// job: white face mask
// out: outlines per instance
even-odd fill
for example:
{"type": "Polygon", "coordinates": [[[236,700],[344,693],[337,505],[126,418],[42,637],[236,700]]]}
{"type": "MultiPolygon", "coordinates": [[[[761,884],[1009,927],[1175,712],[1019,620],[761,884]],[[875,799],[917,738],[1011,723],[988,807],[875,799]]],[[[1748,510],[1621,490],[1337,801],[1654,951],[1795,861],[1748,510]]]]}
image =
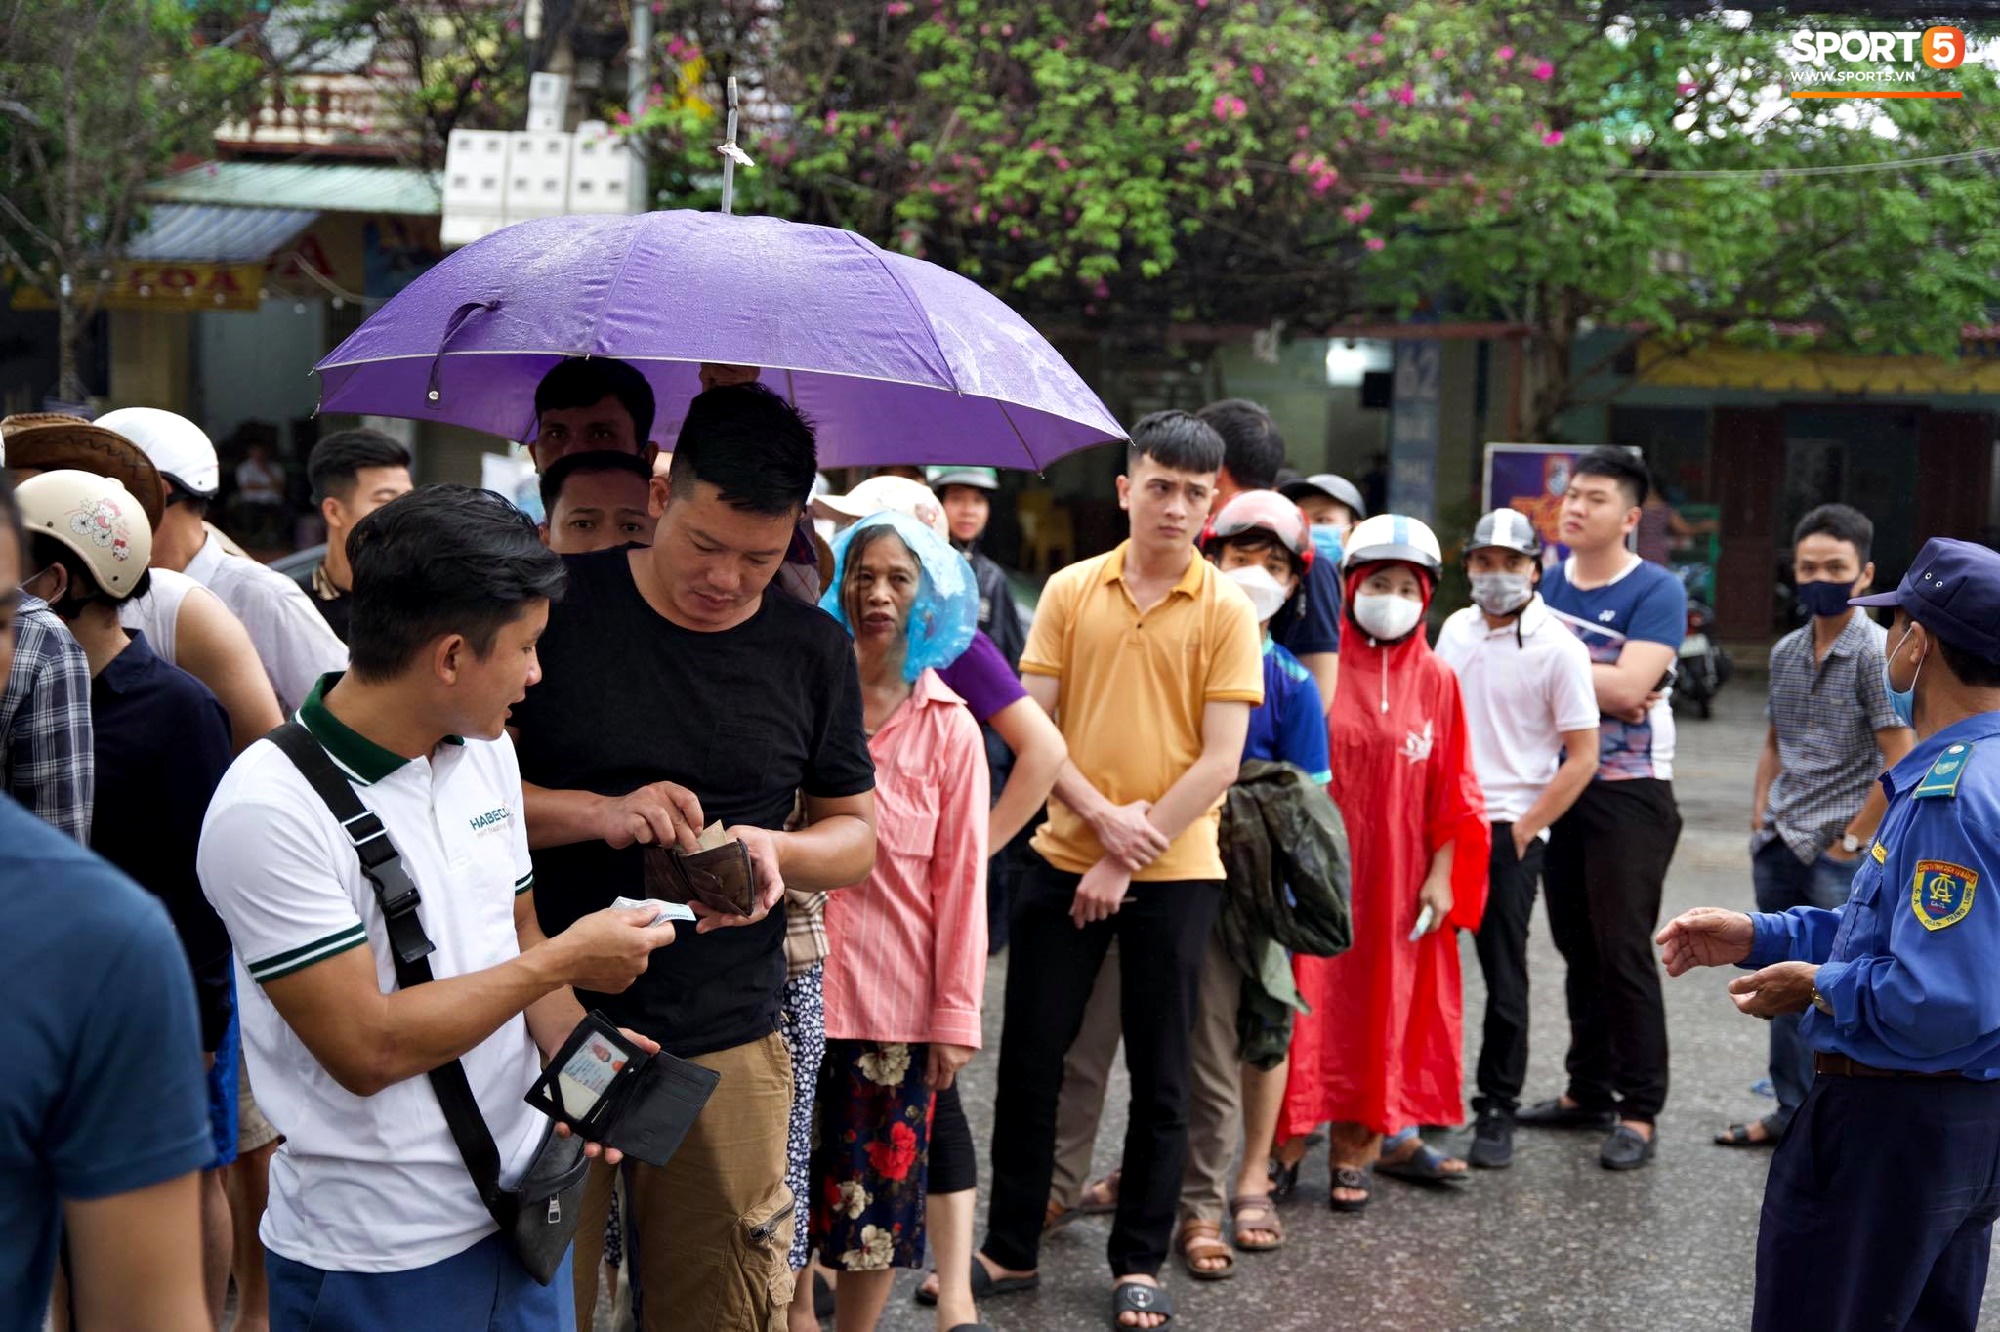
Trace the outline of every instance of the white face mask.
{"type": "Polygon", "coordinates": [[[1477,573],[1469,575],[1472,599],[1483,611],[1495,616],[1506,616],[1525,607],[1533,593],[1532,575],[1528,573],[1498,572],[1494,573],[1477,573]]]}
{"type": "Polygon", "coordinates": [[[1260,625],[1266,623],[1276,615],[1291,595],[1263,565],[1248,565],[1226,571],[1224,576],[1238,585],[1248,596],[1260,625]]]}
{"type": "Polygon", "coordinates": [[[1380,642],[1400,640],[1411,632],[1422,618],[1423,608],[1420,602],[1394,594],[1382,595],[1356,595],[1353,605],[1354,618],[1361,628],[1380,642]]]}

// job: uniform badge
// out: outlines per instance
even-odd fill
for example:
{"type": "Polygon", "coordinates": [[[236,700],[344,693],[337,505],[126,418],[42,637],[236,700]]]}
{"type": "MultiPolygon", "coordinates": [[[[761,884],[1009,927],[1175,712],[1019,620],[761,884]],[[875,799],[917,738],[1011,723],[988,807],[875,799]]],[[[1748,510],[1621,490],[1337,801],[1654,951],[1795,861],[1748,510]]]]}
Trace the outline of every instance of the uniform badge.
{"type": "Polygon", "coordinates": [[[1937,931],[1954,924],[1965,917],[1971,909],[1979,876],[1977,872],[1952,862],[1921,859],[1916,867],[1911,899],[1914,915],[1927,930],[1937,931]]]}

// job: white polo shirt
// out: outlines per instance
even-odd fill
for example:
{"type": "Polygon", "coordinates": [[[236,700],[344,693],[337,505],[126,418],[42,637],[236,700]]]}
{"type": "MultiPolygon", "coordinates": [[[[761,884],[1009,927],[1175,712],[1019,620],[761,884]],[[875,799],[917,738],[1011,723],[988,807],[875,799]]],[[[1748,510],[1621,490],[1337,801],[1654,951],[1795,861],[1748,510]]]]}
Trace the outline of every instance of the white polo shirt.
{"type": "Polygon", "coordinates": [[[245,626],[277,695],[282,710],[289,716],[296,711],[322,674],[347,669],[347,649],[296,581],[256,560],[228,553],[217,535],[212,532],[186,568],[187,575],[210,589],[245,626]]]}
{"type": "MultiPolygon", "coordinates": [[[[234,940],[243,1043],[258,1102],[286,1139],[270,1167],[270,1201],[259,1232],[266,1247],[287,1258],[327,1271],[386,1272],[417,1269],[460,1253],[497,1228],[480,1201],[427,1076],[414,1076],[365,1099],[343,1089],[278,1014],[261,985],[365,944],[384,993],[397,988],[384,920],[355,852],[333,816],[290,760],[269,741],[258,741],[231,765],[207,811],[198,859],[199,879],[234,940]]],[[[440,980],[487,969],[518,956],[513,899],[532,887],[518,763],[510,740],[447,742],[427,759],[404,760],[341,724],[321,704],[331,677],[312,690],[298,716],[350,778],[362,803],[380,816],[421,894],[420,918],[436,949],[428,960],[440,980]]],[[[511,1185],[530,1162],[548,1121],[522,1099],[541,1067],[523,1018],[516,1015],[461,1059],[503,1163],[502,1183],[511,1185]]]]}
{"type": "Polygon", "coordinates": [[[1548,610],[1537,593],[1516,621],[1492,629],[1476,606],[1457,611],[1442,626],[1435,652],[1458,676],[1471,739],[1475,769],[1485,795],[1488,819],[1496,824],[1518,822],[1554,778],[1562,762],[1562,732],[1598,729],[1600,719],[1588,648],[1548,610]]]}

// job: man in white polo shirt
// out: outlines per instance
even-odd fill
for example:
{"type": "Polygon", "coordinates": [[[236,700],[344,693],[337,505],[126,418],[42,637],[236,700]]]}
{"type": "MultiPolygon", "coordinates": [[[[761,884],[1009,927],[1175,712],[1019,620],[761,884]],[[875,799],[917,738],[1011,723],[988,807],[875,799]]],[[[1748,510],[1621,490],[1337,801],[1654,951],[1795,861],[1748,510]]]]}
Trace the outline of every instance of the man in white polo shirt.
{"type": "Polygon", "coordinates": [[[416,913],[433,945],[431,983],[399,989],[383,914],[343,826],[287,755],[267,739],[243,752],[218,788],[203,828],[199,875],[235,943],[244,1040],[261,1103],[287,1138],[272,1164],[270,1202],[263,1221],[274,1329],[572,1329],[568,1275],[545,1287],[534,1281],[489,1218],[427,1077],[430,1070],[459,1060],[501,1161],[500,1184],[511,1187],[534,1156],[548,1122],[521,1098],[583,1014],[571,986],[618,993],[645,969],[652,950],[672,941],[672,925],[649,926],[650,910],[604,909],[547,940],[536,923],[518,765],[504,729],[509,710],[540,675],[534,646],[565,580],[561,561],[542,547],[534,525],[495,494],[451,485],[412,493],[369,516],[353,532],[353,668],[314,687],[297,717],[384,825],[422,899],[416,913]]]}
{"type": "MultiPolygon", "coordinates": [[[[348,652],[296,581],[260,562],[233,551],[204,520],[220,483],[218,456],[207,434],[189,419],[161,409],[137,407],[111,411],[95,423],[136,444],[150,459],[163,480],[165,505],[154,532],[153,567],[182,572],[214,593],[247,629],[286,716],[295,712],[321,674],[346,668],[348,652]]],[[[157,640],[156,626],[127,619],[127,626],[142,628],[157,640]]]]}
{"type": "Polygon", "coordinates": [[[1435,650],[1459,677],[1477,776],[1484,792],[1493,835],[1486,911],[1475,941],[1488,995],[1477,1074],[1475,1141],[1466,1158],[1474,1167],[1503,1168],[1512,1163],[1512,1140],[1527,1058],[1528,1005],[1527,938],[1548,827],[1569,808],[1597,771],[1599,715],[1588,649],[1545,608],[1538,593],[1542,544],[1530,519],[1515,510],[1500,509],[1481,517],[1463,555],[1475,604],[1447,619],[1435,650]]]}

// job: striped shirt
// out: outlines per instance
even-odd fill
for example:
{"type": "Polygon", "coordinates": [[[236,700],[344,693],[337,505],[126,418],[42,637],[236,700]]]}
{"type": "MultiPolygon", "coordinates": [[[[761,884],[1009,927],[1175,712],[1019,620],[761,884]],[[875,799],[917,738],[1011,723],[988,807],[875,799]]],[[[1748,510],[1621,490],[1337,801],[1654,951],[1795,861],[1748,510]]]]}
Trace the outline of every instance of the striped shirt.
{"type": "Polygon", "coordinates": [[[1858,811],[1884,766],[1876,732],[1901,725],[1890,703],[1882,676],[1887,633],[1863,611],[1856,610],[1823,659],[1816,664],[1811,623],[1783,637],[1770,651],[1768,715],[1776,735],[1780,769],[1769,791],[1765,828],[1753,835],[1753,852],[1779,837],[1803,863],[1812,863],[1837,840],[1858,811]]]}
{"type": "Polygon", "coordinates": [[[12,668],[0,693],[0,786],[37,817],[88,846],[94,797],[94,737],[90,708],[91,677],[85,654],[57,616],[40,599],[22,595],[15,623],[16,640],[12,668]]]}
{"type": "Polygon", "coordinates": [[[876,770],[877,856],[867,881],[831,894],[824,910],[829,949],[824,974],[827,1036],[834,1038],[979,1046],[985,965],[988,777],[981,734],[964,702],[927,669],[908,698],[868,742],[876,770]]]}

